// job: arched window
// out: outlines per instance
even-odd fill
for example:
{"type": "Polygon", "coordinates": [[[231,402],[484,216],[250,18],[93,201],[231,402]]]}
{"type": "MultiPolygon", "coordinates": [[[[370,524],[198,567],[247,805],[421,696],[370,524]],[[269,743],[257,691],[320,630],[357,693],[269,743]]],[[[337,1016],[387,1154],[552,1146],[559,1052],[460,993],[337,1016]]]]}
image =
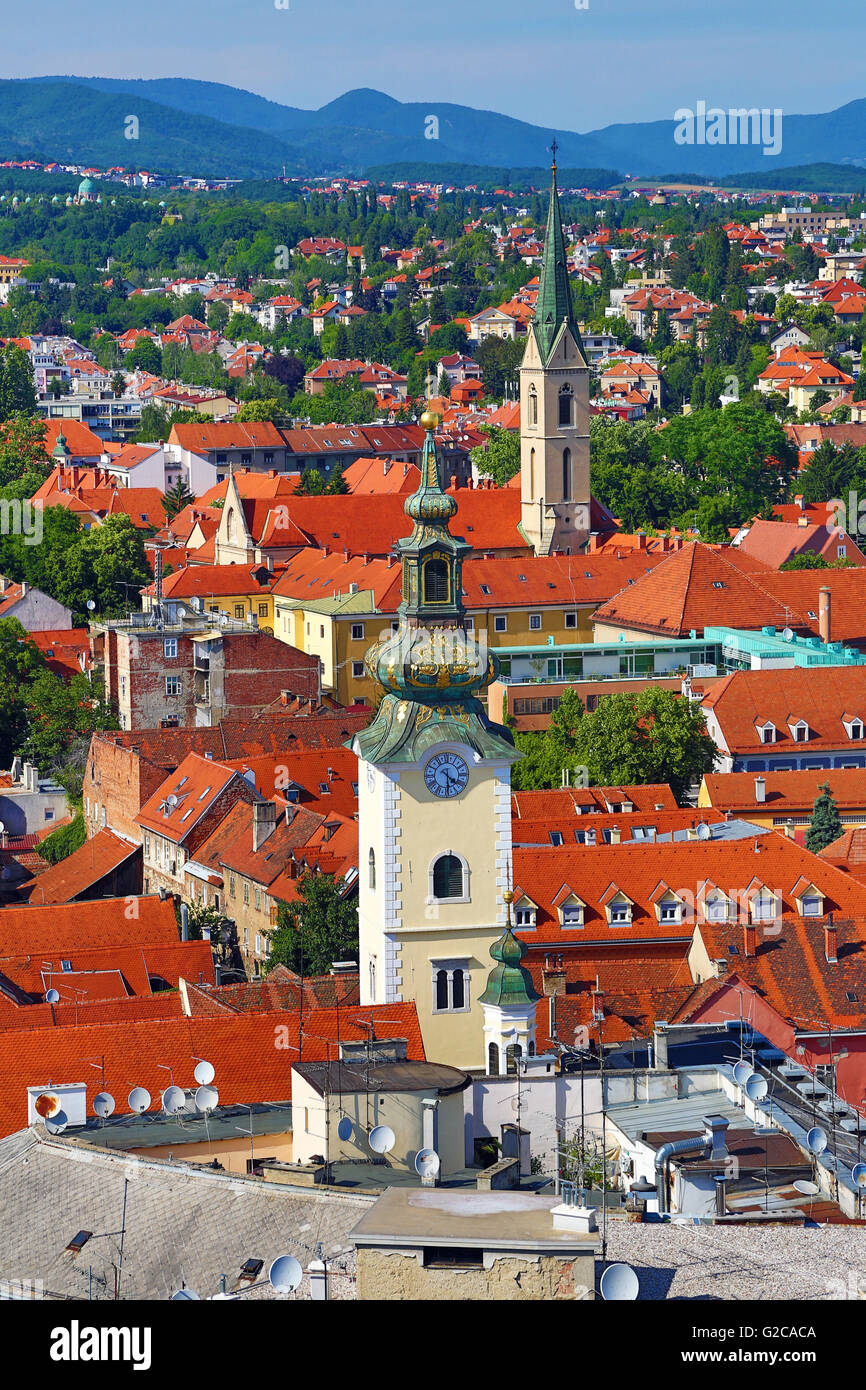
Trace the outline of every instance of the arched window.
{"type": "Polygon", "coordinates": [[[536,1046],[534,1041],[530,1041],[528,1047],[528,1056],[536,1056],[536,1046]]]}
{"type": "Polygon", "coordinates": [[[571,453],[570,449],[566,448],[563,453],[562,464],[562,497],[563,501],[567,501],[571,500],[571,453]]]}
{"type": "Polygon", "coordinates": [[[370,957],[368,965],[369,973],[369,980],[370,998],[371,1002],[376,1002],[376,957],[370,957]]]}
{"type": "Polygon", "coordinates": [[[462,970],[457,969],[452,973],[452,1009],[457,1010],[465,1008],[465,982],[462,970]]]}
{"type": "Polygon", "coordinates": [[[573,397],[571,387],[567,385],[562,387],[559,393],[559,426],[570,426],[572,422],[573,397]]]}
{"type": "Polygon", "coordinates": [[[517,1075],[518,1063],[522,1055],[522,1047],[518,1044],[510,1044],[506,1050],[506,1071],[508,1075],[517,1075]]]}
{"type": "Polygon", "coordinates": [[[237,520],[234,508],[230,508],[227,519],[227,534],[229,542],[232,543],[237,539],[237,520]]]}
{"type": "Polygon", "coordinates": [[[456,856],[452,854],[446,854],[438,858],[433,867],[433,898],[438,899],[462,898],[464,894],[464,867],[462,861],[456,856]]]}
{"type": "Polygon", "coordinates": [[[490,1042],[488,1049],[488,1074],[492,1076],[499,1076],[499,1046],[494,1042],[490,1042]]]}
{"type": "Polygon", "coordinates": [[[448,994],[448,972],[444,969],[439,969],[436,974],[436,1009],[444,1011],[448,1010],[449,1005],[448,994]]]}
{"type": "Polygon", "coordinates": [[[424,565],[423,574],[424,603],[447,603],[450,598],[449,566],[444,559],[429,559],[424,565]]]}
{"type": "Polygon", "coordinates": [[[530,452],[530,488],[532,497],[535,498],[535,450],[533,447],[530,452]]]}
{"type": "Polygon", "coordinates": [[[376,863],[374,850],[371,846],[369,850],[368,860],[369,876],[369,890],[375,890],[376,886],[376,863]]]}
{"type": "Polygon", "coordinates": [[[529,404],[529,425],[537,425],[538,421],[538,400],[535,387],[530,387],[528,400],[529,404]]]}

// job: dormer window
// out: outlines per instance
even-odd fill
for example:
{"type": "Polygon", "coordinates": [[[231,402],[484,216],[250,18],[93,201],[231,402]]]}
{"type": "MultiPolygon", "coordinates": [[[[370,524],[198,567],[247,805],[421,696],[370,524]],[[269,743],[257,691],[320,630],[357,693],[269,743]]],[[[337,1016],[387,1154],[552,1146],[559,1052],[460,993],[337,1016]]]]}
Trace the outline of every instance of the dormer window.
{"type": "Polygon", "coordinates": [[[537,905],[524,895],[515,900],[514,911],[514,923],[516,929],[529,930],[535,930],[537,923],[537,905]]]}
{"type": "Polygon", "coordinates": [[[633,905],[631,900],[621,891],[612,883],[600,900],[605,909],[609,926],[631,925],[633,905]]]}
{"type": "Polygon", "coordinates": [[[768,721],[761,724],[756,724],[756,728],[758,733],[761,744],[772,744],[776,742],[777,731],[775,725],[768,721]]]}
{"type": "Polygon", "coordinates": [[[856,741],[863,740],[864,736],[864,725],[863,720],[859,716],[847,715],[842,715],[842,721],[849,740],[856,741]]]}
{"type": "Polygon", "coordinates": [[[809,740],[810,734],[810,729],[807,721],[801,719],[795,722],[789,721],[788,726],[795,742],[805,742],[809,740]]]}
{"type": "Polygon", "coordinates": [[[552,900],[558,911],[560,925],[565,928],[580,929],[584,928],[585,902],[565,884],[552,900]]]}
{"type": "Polygon", "coordinates": [[[778,915],[778,908],[776,896],[768,889],[762,888],[750,899],[751,922],[763,922],[775,920],[778,915]]]}

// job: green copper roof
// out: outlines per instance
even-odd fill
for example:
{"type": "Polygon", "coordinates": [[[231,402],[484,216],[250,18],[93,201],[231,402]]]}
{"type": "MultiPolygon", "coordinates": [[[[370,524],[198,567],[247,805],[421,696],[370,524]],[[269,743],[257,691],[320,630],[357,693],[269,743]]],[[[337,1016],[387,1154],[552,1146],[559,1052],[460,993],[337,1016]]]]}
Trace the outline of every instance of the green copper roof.
{"type": "Polygon", "coordinates": [[[529,1006],[541,997],[535,989],[528,971],[520,964],[527,951],[526,944],[514,936],[510,920],[510,907],[509,920],[504,933],[490,946],[490,955],[497,963],[490,973],[486,989],[480,996],[480,1003],[502,1007],[529,1006]]]}
{"type": "Polygon", "coordinates": [[[361,757],[372,763],[401,762],[416,762],[429,750],[443,743],[457,743],[470,748],[482,759],[515,762],[522,756],[515,748],[510,732],[504,727],[491,723],[479,701],[472,697],[445,696],[438,705],[389,693],[383,697],[375,717],[368,727],[358,733],[346,746],[357,747],[361,757]]]}
{"type": "Polygon", "coordinates": [[[582,354],[583,348],[576,322],[573,315],[565,240],[562,226],[556,178],[556,165],[554,161],[547,225],[534,324],[535,335],[544,365],[548,362],[554,344],[563,322],[567,322],[582,354]]]}

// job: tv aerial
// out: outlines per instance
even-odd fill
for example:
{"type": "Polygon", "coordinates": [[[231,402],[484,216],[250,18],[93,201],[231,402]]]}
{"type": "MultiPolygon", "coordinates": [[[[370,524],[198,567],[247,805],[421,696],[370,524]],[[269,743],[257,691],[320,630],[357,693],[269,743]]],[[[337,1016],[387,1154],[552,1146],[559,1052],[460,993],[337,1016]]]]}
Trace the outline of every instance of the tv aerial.
{"type": "Polygon", "coordinates": [[[194,1070],[194,1077],[199,1086],[204,1086],[209,1085],[214,1080],[215,1074],[215,1070],[212,1064],[208,1061],[204,1059],[195,1059],[197,1064],[194,1070]]]}
{"type": "Polygon", "coordinates": [[[149,1109],[151,1102],[151,1097],[149,1092],[144,1087],[136,1086],[130,1092],[128,1098],[128,1103],[131,1110],[137,1113],[141,1114],[149,1109]]]}
{"type": "Polygon", "coordinates": [[[205,1114],[209,1114],[217,1107],[219,1100],[219,1095],[217,1089],[209,1085],[200,1085],[195,1093],[195,1103],[197,1110],[205,1114]]]}
{"type": "Polygon", "coordinates": [[[94,1113],[103,1120],[111,1116],[115,1108],[115,1102],[114,1097],[109,1093],[105,1092],[101,1092],[94,1098],[93,1105],[94,1113]]]}
{"type": "Polygon", "coordinates": [[[392,1128],[387,1125],[377,1125],[369,1132],[369,1145],[373,1152],[385,1155],[395,1147],[396,1137],[392,1128]]]}
{"type": "Polygon", "coordinates": [[[423,1148],[415,1155],[414,1166],[416,1171],[422,1178],[434,1178],[439,1172],[441,1164],[440,1157],[434,1148],[423,1148]]]}
{"type": "Polygon", "coordinates": [[[625,1263],[616,1263],[608,1267],[601,1276],[600,1287],[601,1297],[606,1301],[633,1301],[637,1299],[639,1291],[639,1280],[634,1270],[625,1263]]]}
{"type": "Polygon", "coordinates": [[[162,1107],[165,1114],[169,1115],[175,1115],[185,1108],[186,1100],[184,1091],[178,1086],[174,1085],[170,1085],[163,1094],[162,1101],[162,1107]]]}
{"type": "Polygon", "coordinates": [[[353,1128],[352,1122],[349,1117],[343,1116],[339,1121],[337,1129],[338,1137],[341,1141],[345,1142],[352,1138],[353,1128]]]}
{"type": "Polygon", "coordinates": [[[823,1152],[827,1147],[828,1139],[826,1132],[819,1126],[814,1126],[808,1132],[806,1139],[807,1146],[811,1153],[816,1156],[823,1152]]]}
{"type": "Polygon", "coordinates": [[[46,992],[45,1001],[52,1005],[58,1003],[60,1000],[60,995],[58,990],[52,987],[46,992]]]}
{"type": "Polygon", "coordinates": [[[293,1255],[284,1255],[277,1258],[271,1263],[268,1273],[268,1279],[275,1292],[286,1294],[294,1292],[300,1284],[303,1273],[300,1263],[293,1255]]]}

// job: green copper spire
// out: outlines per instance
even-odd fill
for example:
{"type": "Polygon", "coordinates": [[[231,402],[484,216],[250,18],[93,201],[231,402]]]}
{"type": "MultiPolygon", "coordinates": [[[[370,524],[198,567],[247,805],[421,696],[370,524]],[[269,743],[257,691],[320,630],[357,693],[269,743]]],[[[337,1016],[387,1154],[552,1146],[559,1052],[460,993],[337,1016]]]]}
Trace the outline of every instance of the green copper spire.
{"type": "Polygon", "coordinates": [[[573,313],[567,263],[566,246],[562,225],[556,177],[556,140],[552,146],[553,155],[551,192],[539,288],[534,321],[534,331],[541,355],[543,365],[547,365],[554,342],[564,320],[568,325],[583,355],[583,346],[573,313]]]}
{"type": "Polygon", "coordinates": [[[52,457],[66,458],[68,454],[66,437],[63,433],[61,424],[58,434],[55,446],[52,452],[52,457]]]}
{"type": "Polygon", "coordinates": [[[490,973],[486,989],[479,997],[479,1003],[503,1007],[530,1006],[541,997],[535,989],[528,971],[520,964],[527,951],[526,944],[514,936],[511,921],[511,902],[514,895],[509,892],[504,895],[507,908],[507,923],[504,933],[490,946],[490,955],[497,963],[490,973]]]}

